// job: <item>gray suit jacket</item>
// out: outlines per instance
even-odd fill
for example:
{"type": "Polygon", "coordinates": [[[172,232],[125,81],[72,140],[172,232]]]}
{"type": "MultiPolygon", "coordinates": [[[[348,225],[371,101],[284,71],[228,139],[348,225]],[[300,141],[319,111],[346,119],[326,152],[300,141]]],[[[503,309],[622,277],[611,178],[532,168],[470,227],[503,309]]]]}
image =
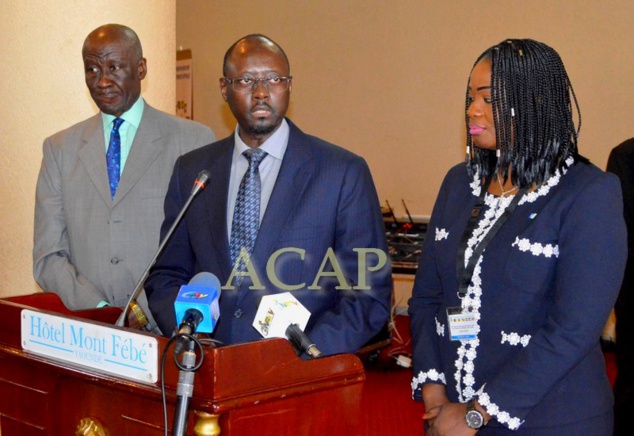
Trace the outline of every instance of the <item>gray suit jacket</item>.
{"type": "MultiPolygon", "coordinates": [[[[146,103],[142,118],[123,171],[115,198],[111,199],[106,165],[103,127],[100,113],[46,139],[43,146],[43,158],[36,189],[36,196],[33,257],[35,279],[43,290],[57,293],[71,310],[96,307],[101,300],[107,300],[111,305],[124,306],[158,247],[161,224],[163,220],[163,203],[175,161],[182,154],[214,141],[214,134],[208,127],[158,111],[146,103]]],[[[147,309],[146,295],[142,295],[138,302],[147,309]]]]}

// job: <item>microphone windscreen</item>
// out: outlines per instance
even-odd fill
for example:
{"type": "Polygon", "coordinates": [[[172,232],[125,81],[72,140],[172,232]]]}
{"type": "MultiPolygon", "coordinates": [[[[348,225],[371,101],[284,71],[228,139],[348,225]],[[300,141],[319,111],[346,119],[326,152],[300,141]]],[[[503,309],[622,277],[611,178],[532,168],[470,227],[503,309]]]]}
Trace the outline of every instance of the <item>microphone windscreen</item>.
{"type": "Polygon", "coordinates": [[[275,337],[286,338],[286,330],[290,324],[297,324],[301,330],[305,329],[311,314],[289,291],[284,293],[266,295],[262,297],[252,325],[263,337],[268,338],[275,337]]]}
{"type": "Polygon", "coordinates": [[[193,277],[189,282],[188,285],[195,286],[200,286],[212,288],[217,289],[220,295],[221,289],[221,285],[219,280],[214,274],[207,272],[200,272],[193,277]]]}
{"type": "Polygon", "coordinates": [[[180,323],[188,309],[196,309],[204,316],[196,331],[200,333],[212,333],[220,315],[219,308],[219,299],[221,290],[220,282],[216,276],[207,272],[201,272],[194,276],[187,285],[183,285],[180,289],[175,301],[174,306],[177,322],[180,323]]]}

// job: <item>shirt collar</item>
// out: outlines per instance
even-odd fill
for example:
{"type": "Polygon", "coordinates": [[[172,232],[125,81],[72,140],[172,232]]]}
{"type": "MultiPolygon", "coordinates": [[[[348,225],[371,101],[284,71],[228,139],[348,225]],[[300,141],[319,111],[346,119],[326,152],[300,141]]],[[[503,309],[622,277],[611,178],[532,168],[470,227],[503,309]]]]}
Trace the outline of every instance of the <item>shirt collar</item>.
{"type": "MultiPolygon", "coordinates": [[[[138,98],[137,100],[130,109],[122,114],[119,118],[123,118],[126,122],[138,129],[140,124],[144,109],[144,102],[143,98],[138,98]]],[[[108,131],[111,129],[110,125],[116,117],[112,115],[101,112],[104,131],[108,131]]]]}

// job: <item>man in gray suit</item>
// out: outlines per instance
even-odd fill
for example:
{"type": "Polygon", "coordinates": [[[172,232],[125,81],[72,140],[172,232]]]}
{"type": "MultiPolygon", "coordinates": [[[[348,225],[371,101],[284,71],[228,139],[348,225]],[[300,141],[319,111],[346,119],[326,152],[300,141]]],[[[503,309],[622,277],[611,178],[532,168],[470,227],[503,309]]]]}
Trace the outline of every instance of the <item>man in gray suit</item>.
{"type": "MultiPolygon", "coordinates": [[[[74,310],[107,306],[124,306],[158,247],[160,228],[163,218],[163,202],[175,161],[181,154],[215,141],[214,133],[206,126],[161,112],[153,108],[140,98],[141,84],[147,73],[147,66],[138,37],[134,31],[122,25],[108,24],[95,29],[87,36],[82,49],[86,84],[100,113],[46,139],[43,145],[43,159],[37,183],[34,236],[34,278],[43,290],[58,293],[68,308],[74,310]]],[[[138,302],[149,316],[146,298],[142,292],[138,302]]]]}

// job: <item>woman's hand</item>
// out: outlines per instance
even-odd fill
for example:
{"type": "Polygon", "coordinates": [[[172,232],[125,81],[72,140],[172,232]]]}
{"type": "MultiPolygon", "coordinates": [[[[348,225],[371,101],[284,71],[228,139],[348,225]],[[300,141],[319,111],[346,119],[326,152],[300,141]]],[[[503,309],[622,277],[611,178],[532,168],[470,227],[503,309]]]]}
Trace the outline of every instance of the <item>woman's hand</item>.
{"type": "Polygon", "coordinates": [[[429,383],[422,386],[422,394],[425,407],[425,413],[422,418],[427,421],[431,427],[440,410],[441,405],[451,403],[446,394],[446,390],[445,385],[429,383]]]}
{"type": "Polygon", "coordinates": [[[434,408],[424,415],[433,415],[433,418],[427,419],[430,426],[426,434],[428,436],[474,436],[478,431],[468,427],[465,421],[466,409],[466,404],[462,403],[447,403],[434,408]]]}

